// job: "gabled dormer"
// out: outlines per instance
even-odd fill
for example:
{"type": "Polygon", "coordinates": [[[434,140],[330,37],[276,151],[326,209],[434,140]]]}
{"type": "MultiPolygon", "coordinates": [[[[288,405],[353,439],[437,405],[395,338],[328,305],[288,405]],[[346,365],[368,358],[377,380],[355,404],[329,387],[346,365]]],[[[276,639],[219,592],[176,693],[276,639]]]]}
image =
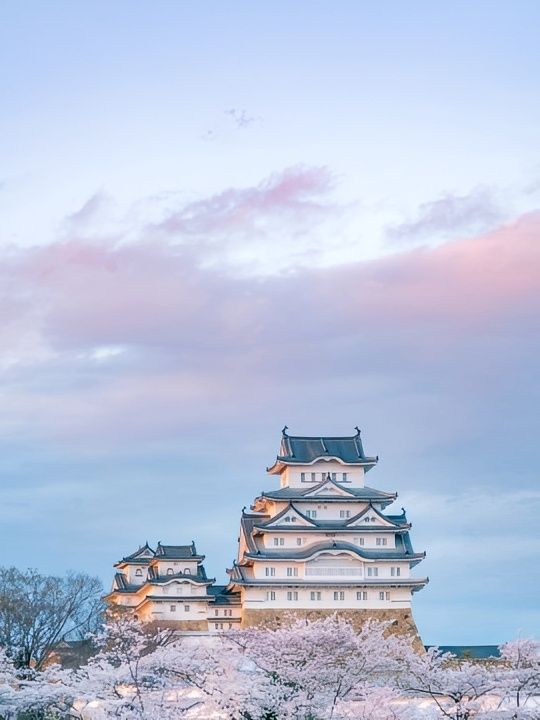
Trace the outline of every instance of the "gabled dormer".
{"type": "Polygon", "coordinates": [[[328,475],[325,480],[322,481],[313,487],[307,489],[307,492],[303,492],[303,498],[308,499],[315,498],[342,497],[357,500],[357,497],[347,486],[335,481],[328,475]]]}
{"type": "Polygon", "coordinates": [[[275,528],[288,528],[293,529],[297,527],[316,527],[316,523],[304,514],[293,504],[289,503],[286,508],[269,520],[262,523],[256,523],[253,529],[258,529],[269,530],[275,528]]]}
{"type": "Polygon", "coordinates": [[[329,477],[333,480],[356,487],[362,487],[364,483],[364,474],[377,463],[378,458],[365,455],[360,437],[360,430],[356,427],[356,434],[352,436],[338,436],[334,437],[292,436],[287,434],[287,425],[283,429],[279,453],[273,465],[266,470],[270,473],[280,475],[280,487],[302,487],[309,483],[318,484],[329,477]]]}
{"type": "Polygon", "coordinates": [[[375,528],[402,529],[409,526],[405,523],[400,523],[384,515],[370,503],[370,504],[359,513],[350,519],[346,524],[347,528],[355,527],[368,529],[375,528]]]}

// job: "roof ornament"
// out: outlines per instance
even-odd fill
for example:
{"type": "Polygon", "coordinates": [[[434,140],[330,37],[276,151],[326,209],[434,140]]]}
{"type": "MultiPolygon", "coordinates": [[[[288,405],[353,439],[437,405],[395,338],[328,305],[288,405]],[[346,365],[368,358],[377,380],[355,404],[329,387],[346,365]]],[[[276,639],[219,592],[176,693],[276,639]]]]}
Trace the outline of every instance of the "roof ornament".
{"type": "Polygon", "coordinates": [[[288,427],[289,426],[285,425],[282,430],[282,435],[285,437],[287,437],[287,433],[288,427]]]}
{"type": "Polygon", "coordinates": [[[354,428],[356,431],[357,436],[360,436],[361,432],[358,426],[354,426],[356,427],[354,428]]]}

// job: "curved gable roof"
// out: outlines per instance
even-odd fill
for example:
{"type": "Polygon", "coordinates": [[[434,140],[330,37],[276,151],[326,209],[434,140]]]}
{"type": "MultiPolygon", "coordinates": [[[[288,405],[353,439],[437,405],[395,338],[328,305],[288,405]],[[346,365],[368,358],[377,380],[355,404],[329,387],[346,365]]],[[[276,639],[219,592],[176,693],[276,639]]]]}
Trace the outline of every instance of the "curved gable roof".
{"type": "Polygon", "coordinates": [[[356,434],[352,436],[317,437],[313,436],[291,436],[286,433],[287,426],[283,429],[279,453],[273,466],[268,468],[268,472],[277,472],[285,465],[301,465],[310,464],[319,459],[327,459],[334,458],[345,464],[360,465],[371,467],[378,461],[378,457],[370,457],[365,455],[360,437],[360,430],[356,427],[356,434]]]}

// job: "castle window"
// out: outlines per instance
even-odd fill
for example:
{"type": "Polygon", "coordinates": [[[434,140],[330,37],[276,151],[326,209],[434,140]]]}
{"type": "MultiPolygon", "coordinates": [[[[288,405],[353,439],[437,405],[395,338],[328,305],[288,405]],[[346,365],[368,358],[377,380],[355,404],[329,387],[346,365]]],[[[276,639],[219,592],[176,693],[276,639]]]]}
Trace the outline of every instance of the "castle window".
{"type": "Polygon", "coordinates": [[[345,595],[344,591],[333,592],[334,600],[337,601],[342,601],[345,599],[345,595]]]}
{"type": "Polygon", "coordinates": [[[276,595],[275,591],[268,591],[266,594],[266,599],[272,601],[273,601],[276,599],[276,595]]]}
{"type": "Polygon", "coordinates": [[[163,589],[163,594],[168,595],[169,593],[169,588],[168,586],[164,586],[163,589]]]}
{"type": "Polygon", "coordinates": [[[347,482],[347,473],[345,472],[343,473],[342,474],[342,480],[343,482],[347,482]]]}
{"type": "Polygon", "coordinates": [[[288,591],[287,594],[287,600],[290,601],[297,601],[298,599],[298,592],[296,591],[288,591]]]}
{"type": "Polygon", "coordinates": [[[365,543],[365,541],[363,537],[355,537],[354,539],[354,543],[363,546],[365,543]]]}
{"type": "Polygon", "coordinates": [[[367,571],[368,576],[372,576],[373,577],[378,576],[378,569],[379,568],[375,567],[368,566],[367,571]]]}
{"type": "Polygon", "coordinates": [[[268,576],[275,576],[275,567],[266,567],[265,570],[265,575],[268,576]]]}
{"type": "Polygon", "coordinates": [[[312,482],[316,482],[316,474],[317,473],[313,472],[311,474],[311,480],[312,482]]]}
{"type": "Polygon", "coordinates": [[[218,623],[214,623],[214,626],[216,630],[218,629],[219,625],[218,623]]]}
{"type": "Polygon", "coordinates": [[[292,519],[288,516],[286,517],[285,518],[285,522],[290,522],[291,520],[292,519]]]}
{"type": "Polygon", "coordinates": [[[217,609],[215,609],[215,616],[218,616],[219,614],[219,610],[217,609]]]}
{"type": "Polygon", "coordinates": [[[135,575],[138,577],[142,577],[143,574],[141,569],[139,569],[141,568],[137,569],[135,575]]]}
{"type": "Polygon", "coordinates": [[[326,473],[322,472],[321,475],[322,480],[324,481],[326,478],[326,473]]]}
{"type": "Polygon", "coordinates": [[[232,629],[232,623],[228,623],[228,628],[229,630],[232,629]]]}
{"type": "Polygon", "coordinates": [[[340,510],[340,518],[349,518],[350,516],[350,510],[340,510]]]}
{"type": "Polygon", "coordinates": [[[191,569],[189,568],[185,568],[184,570],[184,574],[187,575],[191,575],[191,569]]]}
{"type": "Polygon", "coordinates": [[[301,481],[304,482],[305,482],[305,472],[301,472],[301,481]]]}
{"type": "Polygon", "coordinates": [[[190,610],[190,605],[184,605],[184,610],[185,612],[189,612],[190,610]]]}
{"type": "Polygon", "coordinates": [[[370,522],[370,518],[368,517],[367,516],[364,520],[365,523],[369,523],[370,522]]]}
{"type": "Polygon", "coordinates": [[[300,546],[303,544],[303,539],[299,537],[297,538],[296,539],[296,543],[299,547],[300,546]]]}
{"type": "Polygon", "coordinates": [[[294,577],[298,576],[298,568],[296,567],[287,567],[287,576],[289,577],[296,576],[294,577]]]}
{"type": "Polygon", "coordinates": [[[321,600],[321,592],[319,591],[311,591],[310,594],[310,599],[313,601],[317,600],[321,600]]]}
{"type": "Polygon", "coordinates": [[[306,513],[306,517],[310,518],[314,518],[313,519],[317,517],[317,511],[315,510],[306,510],[305,515],[306,513]]]}
{"type": "Polygon", "coordinates": [[[388,592],[379,592],[379,600],[383,600],[382,601],[386,600],[390,600],[390,593],[388,592]]]}
{"type": "Polygon", "coordinates": [[[291,519],[292,522],[296,522],[297,518],[293,516],[291,519]]]}
{"type": "Polygon", "coordinates": [[[400,576],[401,572],[401,568],[399,567],[391,567],[391,576],[400,576]]]}
{"type": "Polygon", "coordinates": [[[173,570],[172,568],[168,568],[166,574],[169,575],[173,575],[173,570]]]}
{"type": "Polygon", "coordinates": [[[383,546],[387,545],[387,538],[385,537],[377,537],[376,540],[376,545],[379,546],[383,546]]]}
{"type": "Polygon", "coordinates": [[[331,477],[333,481],[336,481],[336,474],[335,472],[331,474],[331,477]]]}
{"type": "Polygon", "coordinates": [[[358,591],[356,594],[357,600],[364,601],[368,600],[367,599],[367,592],[365,591],[358,591]]]}
{"type": "Polygon", "coordinates": [[[170,612],[176,612],[176,605],[170,605],[170,612]]]}
{"type": "Polygon", "coordinates": [[[275,537],[274,540],[274,546],[283,546],[284,544],[284,538],[279,538],[275,537]]]}

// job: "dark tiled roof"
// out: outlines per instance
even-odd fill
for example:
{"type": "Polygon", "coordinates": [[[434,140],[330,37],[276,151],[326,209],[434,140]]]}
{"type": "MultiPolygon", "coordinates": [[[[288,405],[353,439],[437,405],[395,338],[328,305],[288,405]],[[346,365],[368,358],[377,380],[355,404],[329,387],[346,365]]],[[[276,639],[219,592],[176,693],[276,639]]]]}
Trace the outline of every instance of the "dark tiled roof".
{"type": "Polygon", "coordinates": [[[210,600],[210,596],[206,594],[204,595],[155,595],[147,594],[141,601],[138,607],[139,607],[148,601],[168,603],[169,602],[181,601],[193,603],[210,600]]]}
{"type": "Polygon", "coordinates": [[[241,601],[240,593],[227,590],[227,586],[221,585],[213,585],[207,589],[208,594],[214,597],[214,605],[240,605],[241,601]]]}
{"type": "Polygon", "coordinates": [[[482,659],[499,658],[500,656],[499,646],[493,645],[461,646],[434,646],[426,645],[425,648],[437,647],[442,652],[447,652],[451,653],[460,659],[482,659]]]}
{"type": "Polygon", "coordinates": [[[289,436],[284,427],[279,454],[276,461],[290,464],[308,464],[320,458],[328,458],[335,457],[347,464],[375,464],[379,458],[365,456],[360,436],[360,431],[356,427],[357,433],[353,436],[325,437],[289,436]]]}
{"type": "Polygon", "coordinates": [[[165,582],[172,579],[186,579],[196,581],[204,581],[208,580],[204,566],[202,564],[197,566],[196,573],[188,573],[181,571],[176,573],[161,575],[158,572],[157,567],[150,567],[149,569],[148,576],[149,580],[157,582],[165,582]]]}
{"type": "Polygon", "coordinates": [[[246,558],[262,560],[303,560],[318,552],[330,550],[342,550],[354,553],[362,558],[372,560],[402,560],[409,561],[412,567],[425,558],[425,553],[414,553],[407,533],[403,535],[396,535],[396,548],[370,550],[345,541],[338,541],[328,540],[302,547],[297,550],[291,548],[275,549],[261,549],[255,552],[249,552],[245,554],[246,558]]]}
{"type": "Polygon", "coordinates": [[[253,537],[253,530],[258,520],[265,516],[258,515],[254,516],[249,514],[245,514],[243,513],[241,517],[241,527],[248,549],[253,552],[256,552],[258,548],[253,537]]]}
{"type": "MultiPolygon", "coordinates": [[[[333,520],[319,520],[308,517],[301,512],[299,508],[295,506],[293,502],[289,502],[287,506],[278,514],[266,520],[266,516],[261,516],[262,522],[257,522],[253,523],[252,527],[264,530],[268,529],[277,531],[286,530],[292,530],[296,532],[303,530],[335,530],[344,529],[365,530],[363,526],[352,528],[353,524],[360,519],[370,511],[384,521],[388,521],[395,529],[400,530],[407,529],[409,526],[406,520],[405,511],[399,516],[386,516],[374,508],[371,504],[352,517],[333,520]],[[275,522],[287,515],[292,511],[293,517],[297,516],[302,520],[306,521],[309,525],[298,525],[291,522],[280,524],[275,522]]],[[[381,527],[380,525],[375,527],[369,526],[369,530],[378,531],[389,530],[388,525],[381,527]]]]}
{"type": "MultiPolygon", "coordinates": [[[[355,501],[363,500],[389,503],[396,499],[398,493],[390,493],[378,490],[365,486],[360,488],[343,486],[343,489],[350,495],[339,495],[331,493],[327,495],[320,494],[313,496],[313,500],[336,501],[346,501],[350,500],[355,501]]],[[[291,487],[285,487],[274,491],[270,491],[261,493],[261,497],[280,500],[307,500],[306,495],[327,483],[326,480],[317,485],[313,484],[305,488],[291,487]]],[[[337,487],[342,487],[340,483],[334,483],[337,487]]]]}
{"type": "Polygon", "coordinates": [[[371,588],[376,587],[410,587],[413,592],[420,590],[429,582],[429,578],[374,578],[372,579],[360,578],[353,580],[345,580],[337,579],[326,587],[322,585],[316,579],[310,580],[295,578],[279,578],[263,579],[251,577],[247,569],[235,564],[228,572],[230,576],[232,584],[261,586],[270,587],[281,587],[286,586],[311,587],[315,585],[320,589],[331,589],[333,584],[339,584],[340,586],[361,587],[371,588]]]}
{"type": "Polygon", "coordinates": [[[149,545],[147,541],[144,545],[139,547],[137,551],[123,558],[122,560],[128,562],[132,562],[136,560],[147,563],[151,560],[154,553],[154,551],[149,545]],[[145,557],[140,557],[146,551],[148,551],[153,555],[145,557]]]}
{"type": "Polygon", "coordinates": [[[155,553],[155,558],[166,559],[204,559],[204,556],[197,555],[197,553],[194,541],[189,545],[162,545],[159,541],[155,553]]]}

